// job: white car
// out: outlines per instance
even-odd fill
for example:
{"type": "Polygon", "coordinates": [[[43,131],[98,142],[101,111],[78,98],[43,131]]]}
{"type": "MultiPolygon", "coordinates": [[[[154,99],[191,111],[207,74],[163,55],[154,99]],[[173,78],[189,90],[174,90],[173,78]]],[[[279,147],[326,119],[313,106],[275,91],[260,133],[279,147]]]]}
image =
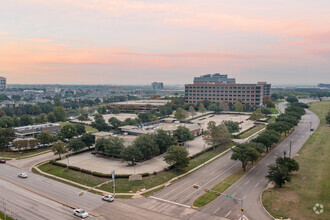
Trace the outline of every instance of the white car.
{"type": "Polygon", "coordinates": [[[21,173],[17,175],[19,176],[17,177],[23,178],[27,178],[28,177],[26,173],[21,173]]]}
{"type": "Polygon", "coordinates": [[[111,202],[114,201],[114,197],[111,195],[104,195],[106,196],[102,196],[102,200],[111,202]]]}
{"type": "Polygon", "coordinates": [[[87,212],[85,210],[81,209],[75,209],[74,211],[74,215],[75,215],[82,218],[87,218],[89,216],[87,212]]]}

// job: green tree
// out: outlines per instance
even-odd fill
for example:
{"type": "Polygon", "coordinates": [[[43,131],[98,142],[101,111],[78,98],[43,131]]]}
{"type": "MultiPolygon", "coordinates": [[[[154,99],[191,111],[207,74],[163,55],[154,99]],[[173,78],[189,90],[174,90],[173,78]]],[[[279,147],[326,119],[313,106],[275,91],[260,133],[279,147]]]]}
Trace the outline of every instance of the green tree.
{"type": "Polygon", "coordinates": [[[184,145],[186,141],[189,141],[194,139],[194,136],[188,128],[184,126],[179,126],[176,131],[175,131],[173,136],[175,137],[178,142],[178,143],[182,143],[184,145]]]}
{"type": "Polygon", "coordinates": [[[83,113],[79,115],[78,120],[83,121],[87,121],[88,119],[88,114],[87,113],[83,113]]]}
{"type": "Polygon", "coordinates": [[[175,138],[172,135],[167,132],[163,130],[158,130],[156,135],[155,136],[155,141],[159,148],[161,154],[165,152],[166,152],[167,148],[177,143],[176,142],[175,138]]]}
{"type": "Polygon", "coordinates": [[[13,147],[19,151],[21,151],[23,149],[27,149],[28,147],[28,140],[26,139],[20,139],[22,140],[17,140],[13,141],[13,147]]]}
{"type": "Polygon", "coordinates": [[[206,113],[206,109],[203,104],[204,103],[200,103],[198,107],[199,112],[202,112],[200,113],[205,114],[206,113]]]}
{"type": "Polygon", "coordinates": [[[0,150],[2,151],[6,149],[7,148],[6,146],[15,139],[15,133],[12,129],[8,128],[0,128],[0,150]]]}
{"type": "Polygon", "coordinates": [[[232,137],[227,128],[225,125],[221,124],[217,126],[214,121],[209,121],[208,124],[207,130],[204,133],[203,140],[209,145],[213,147],[214,150],[217,145],[219,145],[224,146],[231,142],[232,138],[232,137]]]}
{"type": "Polygon", "coordinates": [[[109,141],[109,142],[105,147],[105,154],[109,156],[116,157],[120,157],[121,153],[121,152],[124,148],[124,140],[122,138],[118,137],[112,137],[108,139],[109,141]]]}
{"type": "Polygon", "coordinates": [[[97,140],[95,146],[95,150],[102,153],[105,153],[105,150],[110,143],[109,139],[103,138],[101,138],[97,140]]]}
{"type": "Polygon", "coordinates": [[[95,136],[89,133],[86,133],[81,136],[81,140],[84,142],[85,146],[89,148],[90,150],[90,148],[94,143],[95,145],[95,136]]]}
{"type": "Polygon", "coordinates": [[[64,143],[60,141],[56,142],[55,142],[52,147],[52,151],[54,152],[54,155],[59,155],[59,158],[61,158],[61,154],[63,154],[67,152],[67,149],[64,143]]]}
{"type": "Polygon", "coordinates": [[[41,132],[39,136],[37,136],[37,139],[40,144],[47,144],[51,143],[52,139],[51,135],[45,132],[41,132]]]}
{"type": "Polygon", "coordinates": [[[103,105],[104,106],[100,106],[97,108],[97,112],[100,114],[106,114],[107,110],[107,107],[103,105]]]}
{"type": "Polygon", "coordinates": [[[271,109],[265,108],[261,108],[261,113],[265,115],[268,115],[272,113],[270,110],[271,109]]]}
{"type": "Polygon", "coordinates": [[[60,132],[62,137],[65,138],[70,139],[78,135],[77,129],[75,125],[71,124],[67,124],[63,126],[60,132]]]}
{"type": "Polygon", "coordinates": [[[142,122],[143,123],[150,122],[152,120],[152,116],[153,116],[150,112],[146,112],[144,113],[140,113],[138,116],[138,117],[142,122]]]}
{"type": "Polygon", "coordinates": [[[189,109],[190,116],[193,118],[196,114],[195,108],[192,106],[190,106],[189,109]]]}
{"type": "Polygon", "coordinates": [[[187,117],[188,119],[188,112],[181,108],[178,108],[175,113],[175,118],[179,120],[186,120],[187,117]]]}
{"type": "Polygon", "coordinates": [[[48,122],[54,123],[55,121],[56,123],[56,118],[53,112],[52,112],[48,114],[47,117],[48,122]]]}
{"type": "Polygon", "coordinates": [[[267,130],[272,130],[276,131],[281,134],[282,133],[284,132],[285,134],[286,135],[289,130],[290,132],[290,130],[294,125],[291,124],[287,122],[282,121],[278,121],[280,122],[277,122],[270,124],[267,125],[267,130]]]}
{"type": "Polygon", "coordinates": [[[256,149],[249,146],[249,144],[237,144],[235,148],[232,149],[233,152],[231,158],[233,160],[238,160],[242,162],[242,168],[245,172],[246,170],[246,165],[249,163],[247,162],[252,162],[252,163],[258,159],[260,155],[260,154],[256,149]]]}
{"type": "Polygon", "coordinates": [[[274,102],[269,98],[265,98],[264,100],[263,98],[263,103],[266,107],[270,108],[274,108],[275,106],[274,102]]]}
{"type": "Polygon", "coordinates": [[[160,155],[159,154],[160,150],[155,140],[155,136],[151,134],[146,134],[139,136],[134,140],[133,145],[140,151],[142,155],[142,159],[145,160],[152,158],[154,156],[160,155]]]}
{"type": "Polygon", "coordinates": [[[112,126],[113,129],[116,130],[118,129],[121,123],[121,121],[114,117],[111,117],[108,121],[112,126]]]}
{"type": "Polygon", "coordinates": [[[72,139],[69,143],[67,147],[69,151],[70,150],[76,152],[85,148],[85,143],[79,138],[76,138],[72,139]]]}
{"type": "Polygon", "coordinates": [[[298,171],[299,169],[299,165],[297,161],[291,158],[286,157],[282,158],[284,157],[278,157],[276,160],[276,164],[285,166],[288,170],[290,172],[298,171]]]}
{"type": "Polygon", "coordinates": [[[4,116],[0,118],[0,127],[3,128],[10,128],[14,126],[14,121],[12,117],[8,116],[4,116]]]}
{"type": "Polygon", "coordinates": [[[112,110],[112,114],[119,114],[121,112],[119,108],[117,107],[112,110]]]}
{"type": "Polygon", "coordinates": [[[286,100],[287,102],[292,103],[300,101],[295,97],[297,96],[291,96],[293,95],[289,96],[286,100]]]}
{"type": "Polygon", "coordinates": [[[223,121],[222,124],[224,124],[227,128],[230,133],[232,133],[239,132],[240,128],[239,126],[239,122],[236,122],[228,120],[229,121],[223,121]]]}
{"type": "Polygon", "coordinates": [[[158,121],[158,117],[155,115],[153,115],[151,119],[151,121],[158,121]]]}
{"type": "Polygon", "coordinates": [[[259,135],[259,136],[252,140],[252,142],[260,143],[264,145],[266,147],[267,153],[268,151],[274,143],[278,143],[280,139],[280,137],[279,133],[273,130],[267,130],[263,132],[259,135]]]}
{"type": "Polygon", "coordinates": [[[110,131],[111,129],[111,128],[105,121],[102,115],[100,114],[96,114],[94,118],[94,122],[92,122],[91,126],[95,128],[99,131],[110,131]]]}
{"type": "Polygon", "coordinates": [[[78,135],[82,135],[82,134],[86,133],[86,130],[84,125],[80,124],[75,124],[75,125],[77,132],[78,135]]]}
{"type": "Polygon", "coordinates": [[[13,95],[11,98],[12,100],[16,102],[21,100],[21,96],[19,95],[13,95]]]}
{"type": "Polygon", "coordinates": [[[143,160],[143,156],[140,150],[134,145],[130,145],[122,150],[121,154],[121,158],[125,161],[130,165],[135,165],[134,162],[143,160]]]}
{"type": "Polygon", "coordinates": [[[230,110],[229,103],[228,101],[221,101],[220,104],[221,109],[224,111],[229,111],[230,110]]]}
{"type": "Polygon", "coordinates": [[[66,120],[66,113],[63,107],[61,106],[55,106],[54,109],[54,115],[56,119],[56,121],[60,121],[65,122],[66,120]]]}
{"type": "Polygon", "coordinates": [[[32,125],[33,123],[33,118],[29,115],[26,114],[24,115],[20,118],[20,122],[21,126],[23,126],[32,125]]]}
{"type": "Polygon", "coordinates": [[[164,116],[168,116],[172,114],[173,112],[172,108],[170,107],[164,106],[159,108],[160,113],[164,116]]]}
{"type": "Polygon", "coordinates": [[[234,105],[235,111],[238,112],[243,112],[243,105],[241,101],[240,100],[236,100],[236,101],[234,105]]]}
{"type": "Polygon", "coordinates": [[[262,109],[258,109],[256,110],[250,115],[249,120],[254,120],[252,121],[258,120],[265,117],[262,113],[261,110],[262,109]]]}
{"type": "Polygon", "coordinates": [[[327,124],[330,124],[330,111],[329,111],[326,116],[326,120],[327,124]]]}
{"type": "Polygon", "coordinates": [[[290,173],[286,167],[282,165],[274,164],[272,164],[268,166],[268,173],[266,177],[269,181],[275,183],[280,189],[286,183],[291,181],[290,173]]]}
{"type": "Polygon", "coordinates": [[[167,149],[166,154],[164,157],[164,161],[170,165],[175,167],[177,169],[181,170],[185,168],[189,165],[189,154],[186,148],[185,148],[181,146],[172,146],[167,149]]]}
{"type": "Polygon", "coordinates": [[[211,104],[208,108],[209,111],[213,111],[215,114],[219,114],[222,110],[221,107],[215,104],[211,104]]]}

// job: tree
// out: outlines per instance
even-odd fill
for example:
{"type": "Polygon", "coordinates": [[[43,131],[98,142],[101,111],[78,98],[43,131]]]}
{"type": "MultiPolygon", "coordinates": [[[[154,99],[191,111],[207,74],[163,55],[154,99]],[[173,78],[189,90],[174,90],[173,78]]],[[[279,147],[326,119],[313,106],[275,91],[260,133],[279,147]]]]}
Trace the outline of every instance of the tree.
{"type": "Polygon", "coordinates": [[[66,113],[63,107],[61,106],[55,106],[54,109],[54,115],[56,119],[56,121],[60,121],[65,122],[66,120],[66,113]]]}
{"type": "Polygon", "coordinates": [[[208,108],[209,111],[213,111],[215,114],[219,114],[222,110],[221,107],[215,104],[211,104],[208,108]]]}
{"type": "Polygon", "coordinates": [[[327,124],[330,124],[330,110],[327,114],[326,119],[327,124]]]}
{"type": "Polygon", "coordinates": [[[221,109],[224,111],[229,111],[230,110],[229,103],[228,101],[221,101],[220,104],[221,109]]]}
{"type": "Polygon", "coordinates": [[[275,106],[274,102],[269,98],[265,98],[264,100],[263,98],[263,103],[266,107],[270,108],[274,108],[275,106]]]}
{"type": "Polygon", "coordinates": [[[52,139],[51,135],[45,132],[41,132],[39,136],[38,135],[37,139],[40,144],[47,144],[51,143],[52,139]]]}
{"type": "Polygon", "coordinates": [[[262,110],[258,109],[256,110],[250,115],[249,120],[254,120],[252,121],[260,120],[260,119],[265,117],[261,112],[261,111],[262,110]]]}
{"type": "Polygon", "coordinates": [[[55,121],[56,123],[56,118],[53,112],[52,112],[48,114],[47,117],[48,122],[54,123],[55,121]]]}
{"type": "Polygon", "coordinates": [[[292,103],[300,101],[296,98],[297,97],[292,95],[290,96],[285,100],[290,103],[292,103]]]}
{"type": "Polygon", "coordinates": [[[280,136],[276,131],[272,130],[267,130],[263,132],[259,135],[259,136],[252,140],[254,142],[263,144],[263,146],[265,146],[267,151],[268,153],[268,151],[274,143],[278,143],[280,139],[280,136]]]}
{"type": "Polygon", "coordinates": [[[0,118],[0,127],[3,128],[10,128],[14,126],[14,121],[12,117],[8,116],[4,116],[0,118]]]}
{"type": "Polygon", "coordinates": [[[12,100],[16,102],[21,100],[21,96],[19,95],[13,95],[11,98],[12,100]]]}
{"type": "Polygon", "coordinates": [[[105,121],[102,115],[100,114],[96,114],[94,118],[94,122],[92,122],[91,126],[95,128],[100,131],[110,131],[111,129],[111,128],[105,121]]]}
{"type": "Polygon", "coordinates": [[[78,120],[83,121],[87,121],[88,119],[88,114],[87,113],[83,113],[79,115],[78,120]]]}
{"type": "Polygon", "coordinates": [[[294,125],[291,124],[287,122],[282,121],[278,121],[280,122],[277,122],[270,124],[267,125],[267,130],[272,130],[276,131],[281,134],[282,133],[284,132],[286,136],[286,134],[289,130],[290,132],[290,130],[294,125]]]}
{"type": "Polygon", "coordinates": [[[84,125],[80,124],[75,124],[75,125],[78,135],[82,135],[82,134],[86,133],[86,130],[84,125]]]}
{"type": "Polygon", "coordinates": [[[199,112],[202,112],[200,113],[205,114],[206,112],[206,110],[203,104],[204,103],[200,103],[198,107],[199,112]]]}
{"type": "Polygon", "coordinates": [[[121,121],[114,117],[111,117],[108,121],[112,126],[113,129],[116,130],[118,129],[121,123],[121,121]]]}
{"type": "Polygon", "coordinates": [[[19,151],[21,151],[23,149],[27,149],[28,147],[28,140],[26,139],[20,139],[22,140],[17,140],[13,141],[13,147],[17,149],[19,151]]]}
{"type": "Polygon", "coordinates": [[[120,113],[120,109],[117,107],[116,107],[112,110],[112,114],[119,114],[120,113]]]}
{"type": "Polygon", "coordinates": [[[240,100],[236,100],[235,104],[234,105],[235,111],[238,112],[242,112],[243,110],[243,105],[241,101],[240,100]]]}
{"type": "Polygon", "coordinates": [[[172,114],[173,112],[172,108],[170,107],[162,106],[164,107],[160,107],[159,109],[160,113],[164,116],[168,116],[172,114]]]}
{"type": "Polygon", "coordinates": [[[33,118],[29,115],[25,115],[27,114],[23,115],[20,119],[20,123],[22,127],[23,126],[32,125],[33,123],[33,118]]]}
{"type": "Polygon", "coordinates": [[[6,146],[15,139],[15,133],[12,129],[8,128],[0,128],[0,149],[1,151],[6,149],[6,146]]]}
{"type": "Polygon", "coordinates": [[[179,120],[186,120],[184,119],[188,118],[188,112],[181,108],[178,108],[175,113],[175,118],[179,120]]]}
{"type": "Polygon", "coordinates": [[[175,167],[177,169],[181,170],[188,166],[189,164],[189,154],[187,150],[187,149],[181,146],[172,146],[167,149],[166,154],[164,157],[164,161],[170,165],[175,167]]]}
{"type": "Polygon", "coordinates": [[[227,128],[230,133],[234,133],[239,131],[240,130],[239,123],[240,122],[236,122],[228,120],[229,121],[223,121],[222,124],[224,124],[227,128]]]}
{"type": "Polygon", "coordinates": [[[140,136],[139,136],[134,140],[133,145],[140,151],[142,155],[142,159],[145,160],[152,158],[154,156],[160,155],[159,154],[160,151],[153,134],[145,134],[140,136]]]}
{"type": "Polygon", "coordinates": [[[266,108],[261,108],[261,113],[267,115],[271,114],[271,113],[270,109],[266,108]]]}
{"type": "Polygon", "coordinates": [[[73,137],[78,135],[76,126],[75,126],[72,124],[67,124],[63,126],[60,132],[62,137],[65,138],[69,139],[73,138],[73,137]]]}
{"type": "Polygon", "coordinates": [[[116,137],[112,137],[107,140],[110,142],[106,145],[105,146],[105,154],[109,156],[115,157],[119,157],[121,154],[121,152],[124,148],[124,140],[122,138],[116,137]]]}
{"type": "Polygon", "coordinates": [[[160,154],[165,153],[168,148],[169,147],[175,144],[176,142],[175,138],[170,134],[167,132],[163,130],[158,130],[156,135],[155,136],[155,141],[159,148],[160,152],[160,154]]]}
{"type": "Polygon", "coordinates": [[[52,151],[54,152],[54,155],[59,155],[59,158],[61,158],[61,154],[63,154],[67,152],[67,149],[64,143],[60,141],[56,142],[55,142],[52,147],[52,151]]]}
{"type": "Polygon", "coordinates": [[[134,162],[142,160],[143,156],[139,149],[135,146],[134,145],[130,145],[122,150],[121,154],[121,158],[125,161],[130,165],[135,165],[134,162]]]}
{"type": "Polygon", "coordinates": [[[97,140],[95,146],[95,150],[99,152],[105,153],[105,150],[110,143],[109,139],[103,138],[101,138],[97,140]]]}
{"type": "Polygon", "coordinates": [[[242,162],[242,168],[245,172],[246,170],[246,166],[248,162],[252,162],[252,163],[258,159],[260,155],[260,154],[256,149],[249,146],[249,144],[237,144],[237,146],[231,150],[233,151],[231,158],[233,160],[238,160],[242,162]]]}
{"type": "Polygon", "coordinates": [[[280,97],[280,95],[276,93],[272,93],[271,98],[273,101],[277,101],[280,97]]]}
{"type": "Polygon", "coordinates": [[[208,124],[207,130],[204,133],[203,140],[206,141],[207,144],[212,146],[214,150],[217,145],[219,145],[224,146],[229,143],[232,139],[232,137],[227,128],[225,125],[221,124],[217,126],[216,125],[214,121],[209,121],[208,124]]]}
{"type": "Polygon", "coordinates": [[[291,158],[285,157],[278,157],[276,160],[276,164],[285,166],[288,170],[289,172],[298,171],[299,169],[299,165],[297,161],[291,158]]]}
{"type": "Polygon", "coordinates": [[[75,152],[79,152],[78,151],[83,149],[84,147],[85,149],[85,143],[79,138],[74,138],[76,139],[72,139],[69,143],[67,147],[69,151],[70,150],[75,152]]]}
{"type": "Polygon", "coordinates": [[[84,142],[85,146],[89,148],[90,150],[90,148],[94,143],[95,145],[95,136],[89,133],[86,133],[81,136],[81,140],[84,142]]]}
{"type": "Polygon", "coordinates": [[[155,115],[153,115],[151,119],[151,121],[158,121],[158,117],[155,115]]]}
{"type": "Polygon", "coordinates": [[[286,182],[290,182],[291,180],[290,174],[288,170],[285,166],[276,164],[272,164],[268,166],[268,173],[266,177],[270,182],[274,182],[279,188],[283,188],[282,187],[286,182]]]}
{"type": "Polygon", "coordinates": [[[189,107],[189,112],[192,118],[196,115],[195,108],[192,106],[189,107]]]}
{"type": "Polygon", "coordinates": [[[140,113],[138,116],[138,117],[142,122],[143,123],[150,122],[152,120],[152,116],[153,116],[150,112],[146,112],[144,113],[140,113]]]}
{"type": "Polygon", "coordinates": [[[97,108],[97,112],[100,114],[105,114],[107,111],[107,107],[103,105],[104,106],[100,106],[97,108]]]}
{"type": "Polygon", "coordinates": [[[179,126],[176,131],[175,131],[173,136],[174,136],[179,143],[183,143],[183,145],[184,145],[186,141],[193,140],[194,138],[193,134],[190,131],[187,127],[183,126],[179,126]]]}

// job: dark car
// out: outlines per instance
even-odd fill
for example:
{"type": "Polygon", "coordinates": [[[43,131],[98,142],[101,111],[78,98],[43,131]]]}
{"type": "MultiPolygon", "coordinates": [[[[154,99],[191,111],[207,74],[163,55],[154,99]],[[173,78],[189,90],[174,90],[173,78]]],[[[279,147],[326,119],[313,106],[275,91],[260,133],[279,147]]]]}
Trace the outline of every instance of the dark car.
{"type": "Polygon", "coordinates": [[[0,159],[0,163],[6,163],[6,160],[4,159],[0,159]]]}

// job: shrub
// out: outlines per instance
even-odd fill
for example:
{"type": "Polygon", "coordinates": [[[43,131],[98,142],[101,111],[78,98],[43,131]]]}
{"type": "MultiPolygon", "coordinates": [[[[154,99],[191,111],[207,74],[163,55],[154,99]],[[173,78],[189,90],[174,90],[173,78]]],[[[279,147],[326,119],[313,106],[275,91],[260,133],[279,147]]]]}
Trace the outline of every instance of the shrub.
{"type": "Polygon", "coordinates": [[[92,171],[84,169],[81,169],[81,172],[84,173],[88,174],[92,174],[92,171]]]}
{"type": "Polygon", "coordinates": [[[80,173],[81,169],[80,167],[71,166],[67,167],[72,170],[79,171],[80,173]]]}
{"type": "Polygon", "coordinates": [[[62,167],[67,168],[67,165],[56,161],[54,161],[50,164],[54,164],[53,165],[62,167]]]}

